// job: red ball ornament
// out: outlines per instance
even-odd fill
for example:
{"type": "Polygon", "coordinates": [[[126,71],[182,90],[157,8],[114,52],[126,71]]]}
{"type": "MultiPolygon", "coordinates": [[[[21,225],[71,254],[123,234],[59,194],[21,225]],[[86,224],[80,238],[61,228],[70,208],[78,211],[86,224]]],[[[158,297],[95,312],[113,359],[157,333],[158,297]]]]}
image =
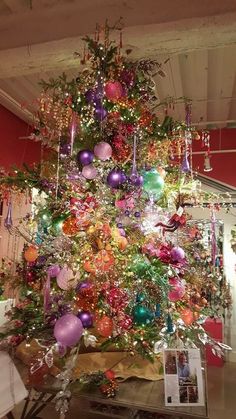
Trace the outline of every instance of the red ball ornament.
{"type": "Polygon", "coordinates": [[[123,88],[120,82],[118,81],[108,81],[105,86],[104,90],[107,98],[108,99],[113,102],[115,102],[120,99],[123,95],[123,88]]]}
{"type": "Polygon", "coordinates": [[[102,337],[106,337],[107,338],[112,335],[113,327],[113,323],[112,319],[105,315],[100,319],[98,320],[96,324],[96,328],[98,332],[102,337]]]}
{"type": "Polygon", "coordinates": [[[171,302],[175,302],[179,300],[184,296],[185,292],[185,287],[182,281],[178,278],[170,278],[169,280],[169,284],[171,287],[171,289],[168,294],[168,297],[171,302]]]}
{"type": "Polygon", "coordinates": [[[111,381],[115,379],[115,374],[113,370],[109,369],[110,370],[107,370],[104,372],[105,376],[108,380],[112,380],[111,381]]]}

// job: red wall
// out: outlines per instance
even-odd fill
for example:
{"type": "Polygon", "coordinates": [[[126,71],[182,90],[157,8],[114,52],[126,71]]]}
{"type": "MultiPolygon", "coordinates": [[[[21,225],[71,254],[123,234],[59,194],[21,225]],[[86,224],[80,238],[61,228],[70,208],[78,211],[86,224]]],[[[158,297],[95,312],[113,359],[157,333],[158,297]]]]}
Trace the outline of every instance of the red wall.
{"type": "Polygon", "coordinates": [[[26,139],[26,140],[19,139],[19,137],[24,136],[28,136],[31,131],[30,127],[23,121],[8,110],[0,105],[0,140],[1,144],[0,161],[0,166],[7,170],[14,166],[21,167],[24,162],[30,165],[36,162],[40,162],[40,153],[41,145],[31,140],[26,139]]]}
{"type": "MultiPolygon", "coordinates": [[[[204,155],[193,155],[193,168],[197,170],[204,175],[215,180],[222,182],[228,185],[236,187],[236,153],[229,152],[227,153],[212,154],[210,159],[213,170],[209,172],[204,172],[203,168],[204,166],[204,155]]],[[[236,129],[232,128],[224,128],[210,131],[210,150],[219,150],[236,149],[236,129]]],[[[207,148],[202,147],[202,143],[200,139],[200,141],[193,141],[193,151],[205,151],[207,148]]]]}

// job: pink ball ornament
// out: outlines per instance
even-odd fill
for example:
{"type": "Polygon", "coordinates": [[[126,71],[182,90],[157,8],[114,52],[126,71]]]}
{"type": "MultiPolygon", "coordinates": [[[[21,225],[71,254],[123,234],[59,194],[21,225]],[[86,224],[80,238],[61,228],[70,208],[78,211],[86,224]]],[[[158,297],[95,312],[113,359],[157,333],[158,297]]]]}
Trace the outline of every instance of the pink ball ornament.
{"type": "Polygon", "coordinates": [[[54,335],[58,343],[62,345],[71,347],[77,344],[81,337],[83,332],[83,328],[81,320],[76,316],[73,314],[66,314],[57,320],[57,321],[54,327],[54,335]]]}
{"type": "Polygon", "coordinates": [[[183,249],[181,247],[177,246],[175,247],[173,247],[170,253],[173,260],[174,261],[178,262],[182,262],[183,261],[185,257],[185,253],[183,249]]]}
{"type": "Polygon", "coordinates": [[[112,148],[109,143],[102,141],[103,142],[99,142],[94,148],[94,152],[95,156],[99,158],[100,160],[104,161],[109,159],[112,155],[112,148]]]}
{"type": "Polygon", "coordinates": [[[123,88],[120,82],[118,81],[110,81],[106,83],[104,91],[107,98],[108,99],[111,101],[115,102],[120,99],[123,95],[123,88]]]}
{"type": "Polygon", "coordinates": [[[91,164],[89,165],[84,166],[82,170],[82,174],[84,177],[85,178],[89,180],[95,179],[98,173],[96,168],[91,164]]]}
{"type": "Polygon", "coordinates": [[[183,283],[180,279],[176,278],[170,278],[169,280],[169,284],[171,287],[171,289],[168,294],[168,297],[171,302],[175,302],[181,300],[185,293],[185,287],[183,283]]]}
{"type": "Polygon", "coordinates": [[[67,267],[63,267],[57,277],[57,284],[59,287],[60,288],[64,290],[67,290],[71,288],[75,288],[78,282],[80,276],[78,272],[74,275],[72,270],[71,269],[67,267]]]}

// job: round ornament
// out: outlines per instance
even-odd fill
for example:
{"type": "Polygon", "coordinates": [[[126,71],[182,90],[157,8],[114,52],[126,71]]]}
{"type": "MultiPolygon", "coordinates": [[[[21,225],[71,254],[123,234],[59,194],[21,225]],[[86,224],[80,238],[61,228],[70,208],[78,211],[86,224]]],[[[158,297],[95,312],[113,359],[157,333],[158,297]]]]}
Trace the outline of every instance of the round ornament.
{"type": "Polygon", "coordinates": [[[94,153],[96,157],[103,161],[108,160],[112,155],[112,148],[108,142],[102,141],[95,145],[94,149],[94,153]]]}
{"type": "Polygon", "coordinates": [[[112,169],[109,173],[107,177],[107,182],[110,187],[115,189],[120,187],[123,183],[124,184],[127,179],[126,175],[125,174],[122,170],[118,169],[112,169]]]}
{"type": "Polygon", "coordinates": [[[82,174],[86,179],[91,180],[96,178],[98,173],[96,168],[91,164],[84,166],[82,170],[82,174]]]}
{"type": "Polygon", "coordinates": [[[88,311],[80,311],[77,315],[77,316],[81,321],[82,324],[84,328],[89,328],[93,326],[93,318],[92,314],[88,311]]]}
{"type": "Polygon", "coordinates": [[[57,320],[57,321],[54,327],[54,335],[58,343],[62,344],[63,345],[71,347],[77,344],[81,337],[83,332],[83,328],[81,320],[76,316],[73,314],[66,314],[57,320]]]}
{"type": "Polygon", "coordinates": [[[113,322],[111,318],[105,315],[103,317],[96,322],[96,328],[98,332],[102,337],[106,337],[107,338],[112,335],[113,327],[113,322]]]}
{"type": "Polygon", "coordinates": [[[38,249],[34,246],[32,245],[30,246],[26,249],[24,253],[24,257],[27,262],[35,262],[38,257],[39,253],[38,255],[38,249]]]}
{"type": "Polygon", "coordinates": [[[71,288],[75,288],[78,282],[79,278],[79,272],[76,273],[76,275],[74,275],[73,271],[69,268],[65,266],[60,270],[60,272],[57,277],[57,284],[59,287],[60,288],[64,290],[67,290],[71,288]]]}
{"type": "Polygon", "coordinates": [[[163,192],[164,184],[164,180],[161,175],[160,175],[156,169],[151,169],[150,171],[146,171],[143,176],[143,187],[144,191],[148,193],[149,195],[155,197],[153,198],[159,199],[161,196],[163,192]]]}
{"type": "Polygon", "coordinates": [[[139,325],[144,325],[150,323],[153,319],[154,317],[152,312],[146,307],[142,305],[138,304],[134,309],[133,314],[134,322],[139,325]]]}
{"type": "Polygon", "coordinates": [[[104,89],[107,99],[113,102],[115,102],[120,99],[123,95],[123,88],[120,82],[118,81],[108,81],[106,84],[104,89]]]}
{"type": "Polygon", "coordinates": [[[195,320],[193,311],[191,309],[187,308],[183,309],[182,309],[180,313],[181,318],[185,324],[186,326],[190,326],[194,321],[195,320]]]}
{"type": "Polygon", "coordinates": [[[173,247],[170,253],[173,260],[174,261],[178,262],[182,262],[183,261],[185,257],[185,253],[183,249],[181,247],[177,246],[175,247],[173,247]]]}
{"type": "Polygon", "coordinates": [[[78,152],[77,157],[77,162],[83,166],[85,166],[91,164],[94,158],[94,155],[92,151],[87,149],[86,149],[78,152]]]}
{"type": "Polygon", "coordinates": [[[79,229],[79,228],[77,225],[77,218],[73,216],[69,216],[63,223],[62,228],[63,233],[69,236],[73,236],[78,233],[79,229]]]}

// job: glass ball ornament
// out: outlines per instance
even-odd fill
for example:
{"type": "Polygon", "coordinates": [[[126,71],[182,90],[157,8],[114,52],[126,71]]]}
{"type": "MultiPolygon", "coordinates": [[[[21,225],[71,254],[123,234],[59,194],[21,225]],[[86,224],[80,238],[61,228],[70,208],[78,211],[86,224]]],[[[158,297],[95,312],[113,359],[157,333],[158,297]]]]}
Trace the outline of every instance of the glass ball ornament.
{"type": "Polygon", "coordinates": [[[109,173],[107,177],[107,182],[110,187],[116,189],[126,182],[127,178],[124,172],[121,170],[117,168],[118,169],[112,169],[109,173]]]}
{"type": "Polygon", "coordinates": [[[94,155],[92,151],[88,149],[83,149],[85,150],[80,150],[77,155],[77,161],[80,165],[85,166],[91,164],[94,158],[94,155]]]}
{"type": "Polygon", "coordinates": [[[100,319],[96,321],[96,328],[99,334],[103,337],[107,338],[112,335],[113,329],[113,322],[111,318],[105,315],[100,319]]]}
{"type": "Polygon", "coordinates": [[[64,222],[68,217],[68,214],[62,214],[52,219],[51,227],[52,231],[53,234],[58,235],[62,233],[62,230],[64,222]]]}
{"type": "Polygon", "coordinates": [[[92,314],[88,311],[80,311],[77,315],[77,316],[81,321],[84,328],[89,328],[93,326],[93,318],[92,314]]]}
{"type": "Polygon", "coordinates": [[[38,255],[38,249],[34,246],[32,245],[28,247],[24,252],[24,257],[27,262],[35,262],[38,257],[39,253],[38,255]]]}
{"type": "Polygon", "coordinates": [[[122,85],[119,81],[108,81],[105,86],[104,91],[107,98],[109,100],[113,102],[115,102],[120,99],[123,95],[124,91],[122,85]]]}
{"type": "Polygon", "coordinates": [[[73,314],[69,313],[64,315],[60,318],[57,321],[54,327],[54,335],[58,343],[59,343],[63,345],[71,347],[78,343],[82,335],[83,331],[83,326],[81,321],[78,317],[73,314]]]}
{"type": "Polygon", "coordinates": [[[159,199],[162,195],[164,186],[164,179],[156,169],[152,169],[149,171],[144,172],[143,177],[143,190],[148,193],[149,196],[153,196],[155,199],[159,199]]]}
{"type": "Polygon", "coordinates": [[[98,173],[96,168],[91,164],[84,166],[82,170],[82,174],[84,178],[88,180],[92,180],[96,178],[98,173]]]}
{"type": "Polygon", "coordinates": [[[139,325],[145,325],[149,323],[153,320],[154,316],[152,312],[146,307],[142,305],[138,304],[135,308],[134,306],[133,314],[133,318],[135,323],[139,325]]]}
{"type": "Polygon", "coordinates": [[[112,148],[108,142],[102,141],[95,145],[94,149],[94,153],[96,157],[103,161],[108,160],[112,155],[112,148]]]}
{"type": "Polygon", "coordinates": [[[184,260],[185,258],[185,253],[183,249],[181,247],[177,246],[172,248],[170,253],[173,260],[173,261],[180,262],[184,260]]]}

